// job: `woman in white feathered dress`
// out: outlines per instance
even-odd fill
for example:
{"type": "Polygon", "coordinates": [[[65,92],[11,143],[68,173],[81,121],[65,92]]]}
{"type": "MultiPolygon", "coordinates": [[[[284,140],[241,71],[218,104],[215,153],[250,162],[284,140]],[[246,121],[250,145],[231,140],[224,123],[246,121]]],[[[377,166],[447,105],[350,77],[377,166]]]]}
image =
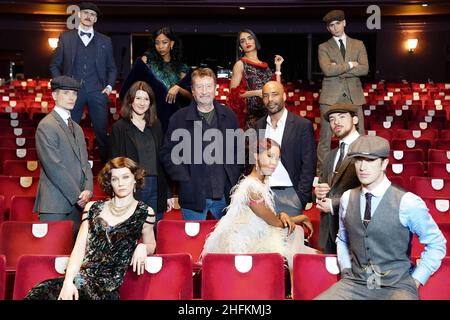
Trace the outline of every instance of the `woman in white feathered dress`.
{"type": "Polygon", "coordinates": [[[201,257],[209,253],[258,253],[277,252],[286,258],[290,269],[292,269],[292,258],[295,253],[316,253],[317,251],[304,245],[304,235],[303,228],[295,225],[305,224],[313,231],[308,217],[304,215],[297,216],[295,220],[283,212],[278,215],[275,213],[274,206],[273,194],[266,180],[274,171],[280,159],[280,146],[273,140],[266,138],[258,143],[251,153],[256,158],[255,166],[249,175],[245,177],[232,189],[231,202],[227,209],[226,215],[221,218],[214,230],[208,237],[205,243],[201,257]]]}

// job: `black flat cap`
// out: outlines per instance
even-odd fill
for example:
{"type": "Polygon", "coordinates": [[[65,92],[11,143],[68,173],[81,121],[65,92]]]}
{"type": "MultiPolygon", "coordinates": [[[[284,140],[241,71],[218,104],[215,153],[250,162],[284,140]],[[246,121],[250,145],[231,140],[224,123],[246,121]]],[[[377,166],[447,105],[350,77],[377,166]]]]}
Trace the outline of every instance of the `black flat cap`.
{"type": "Polygon", "coordinates": [[[329,12],[323,17],[323,21],[327,24],[331,23],[333,21],[341,21],[345,19],[345,16],[344,11],[340,10],[333,10],[329,12]]]}
{"type": "Polygon", "coordinates": [[[99,17],[101,14],[100,10],[99,9],[94,3],[90,2],[81,2],[79,6],[80,10],[91,10],[96,12],[99,17]]]}
{"type": "Polygon", "coordinates": [[[64,76],[59,76],[51,80],[51,90],[54,91],[58,89],[67,90],[71,90],[78,91],[80,88],[80,83],[75,79],[68,76],[62,75],[64,76]]]}
{"type": "Polygon", "coordinates": [[[352,115],[357,115],[358,110],[358,106],[350,103],[343,102],[339,102],[332,105],[331,105],[324,115],[324,119],[329,122],[329,116],[333,113],[349,113],[352,115]]]}

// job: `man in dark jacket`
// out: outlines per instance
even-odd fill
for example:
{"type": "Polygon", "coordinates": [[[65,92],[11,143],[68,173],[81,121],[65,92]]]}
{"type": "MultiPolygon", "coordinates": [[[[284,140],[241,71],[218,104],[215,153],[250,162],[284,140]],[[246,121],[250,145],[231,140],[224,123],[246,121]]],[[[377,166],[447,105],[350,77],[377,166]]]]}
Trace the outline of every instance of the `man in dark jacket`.
{"type": "MultiPolygon", "coordinates": [[[[235,114],[228,108],[215,101],[216,78],[214,72],[208,68],[199,68],[192,73],[192,92],[194,99],[190,105],[178,111],[171,117],[163,146],[160,153],[161,162],[173,181],[179,182],[179,202],[182,209],[182,213],[185,220],[204,220],[209,210],[217,220],[224,214],[223,210],[227,205],[231,188],[236,184],[240,174],[240,167],[236,161],[226,161],[228,143],[232,141],[226,141],[227,130],[233,131],[239,128],[235,114]]],[[[233,158],[236,154],[236,149],[232,150],[233,158]]]]}
{"type": "Polygon", "coordinates": [[[50,64],[50,70],[53,78],[58,76],[65,75],[72,77],[79,81],[81,85],[75,106],[71,113],[72,118],[77,124],[81,121],[84,105],[88,103],[89,116],[92,123],[96,139],[99,145],[100,156],[102,161],[106,162],[108,157],[107,150],[108,143],[107,138],[107,132],[108,110],[107,105],[109,101],[108,97],[111,92],[115,82],[117,71],[113,56],[112,46],[110,38],[94,30],[93,26],[97,21],[100,11],[95,4],[88,2],[84,2],[79,4],[80,10],[80,23],[78,29],[72,30],[62,33],[59,39],[58,47],[55,51],[53,58],[50,64]]]}

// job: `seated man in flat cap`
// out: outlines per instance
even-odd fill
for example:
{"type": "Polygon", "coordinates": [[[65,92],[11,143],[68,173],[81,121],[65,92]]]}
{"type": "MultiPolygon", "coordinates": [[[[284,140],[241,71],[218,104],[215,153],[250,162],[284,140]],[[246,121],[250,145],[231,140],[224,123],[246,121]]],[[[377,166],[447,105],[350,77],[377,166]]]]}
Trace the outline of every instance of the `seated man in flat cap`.
{"type": "Polygon", "coordinates": [[[108,141],[107,130],[109,110],[107,106],[109,102],[109,96],[115,83],[117,71],[113,55],[111,39],[107,36],[95,30],[93,26],[97,21],[100,11],[96,5],[90,2],[83,2],[79,4],[80,11],[79,15],[80,19],[78,29],[70,30],[61,34],[50,67],[52,78],[62,75],[66,75],[77,79],[81,84],[76,103],[71,113],[74,121],[79,124],[82,117],[84,105],[87,104],[90,118],[99,148],[101,160],[105,163],[108,159],[108,141]]]}
{"type": "Polygon", "coordinates": [[[322,300],[404,300],[412,300],[419,299],[418,287],[425,284],[428,279],[439,267],[446,252],[446,239],[429,213],[424,201],[413,193],[407,192],[391,184],[385,174],[390,149],[388,140],[377,136],[362,136],[349,147],[348,156],[355,159],[355,169],[362,186],[346,191],[341,198],[339,214],[339,229],[337,239],[337,256],[341,272],[341,280],[316,298],[322,300]],[[425,247],[414,269],[410,259],[411,234],[416,234],[425,247]]]}
{"type": "Polygon", "coordinates": [[[84,134],[80,126],[71,120],[70,113],[74,107],[80,85],[78,81],[67,76],[62,76],[52,79],[51,84],[52,95],[55,102],[55,108],[41,120],[37,128],[35,137],[37,153],[41,168],[39,183],[35,201],[34,212],[39,212],[39,221],[49,221],[72,220],[74,224],[74,235],[76,236],[80,224],[81,210],[91,198],[93,187],[93,177],[88,158],[84,134]]]}
{"type": "Polygon", "coordinates": [[[331,135],[330,127],[327,124],[323,116],[330,106],[338,102],[348,102],[358,106],[359,128],[358,130],[361,135],[365,134],[364,129],[364,122],[362,106],[365,102],[365,98],[359,77],[367,75],[369,68],[367,55],[365,47],[362,41],[351,38],[345,34],[345,30],[346,22],[344,12],[340,10],[332,10],[325,15],[323,20],[326,24],[327,30],[331,33],[332,37],[327,41],[319,45],[318,52],[319,64],[324,75],[322,83],[322,89],[319,98],[321,118],[320,136],[317,151],[318,164],[317,165],[317,175],[320,176],[325,158],[330,151],[331,135]]]}

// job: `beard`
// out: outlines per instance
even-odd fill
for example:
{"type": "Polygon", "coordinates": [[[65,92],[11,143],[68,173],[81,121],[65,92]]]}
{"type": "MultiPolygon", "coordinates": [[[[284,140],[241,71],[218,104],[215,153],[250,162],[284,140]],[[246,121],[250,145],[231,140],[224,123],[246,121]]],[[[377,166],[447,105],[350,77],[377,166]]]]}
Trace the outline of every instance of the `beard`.
{"type": "Polygon", "coordinates": [[[273,115],[278,113],[283,110],[284,106],[285,105],[278,104],[275,104],[271,105],[276,107],[274,108],[270,108],[270,109],[268,108],[267,110],[269,114],[273,115]]]}

